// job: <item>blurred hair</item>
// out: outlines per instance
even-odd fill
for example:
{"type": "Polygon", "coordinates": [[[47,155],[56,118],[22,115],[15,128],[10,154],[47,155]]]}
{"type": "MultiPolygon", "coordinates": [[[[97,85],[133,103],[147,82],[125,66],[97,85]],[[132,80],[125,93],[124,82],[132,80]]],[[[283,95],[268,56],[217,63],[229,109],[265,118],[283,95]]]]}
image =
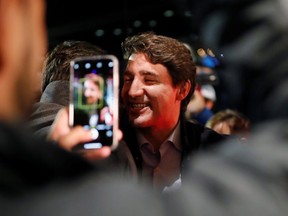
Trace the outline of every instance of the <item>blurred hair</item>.
{"type": "Polygon", "coordinates": [[[95,45],[85,41],[76,41],[70,40],[72,41],[65,41],[57,45],[48,53],[44,63],[43,74],[42,88],[42,92],[44,91],[48,84],[54,81],[59,80],[69,80],[70,74],[70,61],[75,58],[89,56],[102,54],[106,54],[106,51],[99,47],[95,45]]]}
{"type": "Polygon", "coordinates": [[[239,134],[248,132],[250,129],[250,120],[245,116],[241,113],[235,110],[227,109],[216,112],[208,121],[207,120],[206,126],[212,129],[213,129],[219,124],[225,122],[229,126],[231,134],[239,134]]]}

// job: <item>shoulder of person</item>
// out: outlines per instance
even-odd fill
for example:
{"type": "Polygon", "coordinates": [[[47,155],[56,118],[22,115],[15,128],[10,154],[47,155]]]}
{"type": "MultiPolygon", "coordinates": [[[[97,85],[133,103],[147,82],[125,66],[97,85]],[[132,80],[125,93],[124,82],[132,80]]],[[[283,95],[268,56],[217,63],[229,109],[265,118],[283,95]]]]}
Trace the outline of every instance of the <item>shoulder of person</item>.
{"type": "Polygon", "coordinates": [[[213,130],[202,125],[201,124],[190,121],[185,121],[185,132],[188,139],[190,141],[199,143],[199,148],[204,148],[212,146],[217,145],[228,138],[230,136],[220,134],[213,130]]]}
{"type": "Polygon", "coordinates": [[[129,177],[138,175],[137,174],[137,168],[131,152],[125,141],[120,141],[116,149],[114,150],[109,158],[105,159],[104,163],[108,164],[108,166],[111,166],[113,170],[115,170],[119,172],[125,176],[129,176],[129,177]]]}

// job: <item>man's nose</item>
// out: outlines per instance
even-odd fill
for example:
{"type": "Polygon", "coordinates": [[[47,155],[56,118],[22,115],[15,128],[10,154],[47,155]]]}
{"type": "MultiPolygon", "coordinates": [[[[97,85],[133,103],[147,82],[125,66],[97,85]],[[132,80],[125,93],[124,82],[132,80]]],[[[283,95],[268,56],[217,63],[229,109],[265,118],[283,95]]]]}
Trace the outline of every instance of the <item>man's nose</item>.
{"type": "Polygon", "coordinates": [[[130,95],[128,96],[134,97],[141,96],[143,93],[143,83],[138,79],[134,79],[131,84],[128,94],[130,95]]]}

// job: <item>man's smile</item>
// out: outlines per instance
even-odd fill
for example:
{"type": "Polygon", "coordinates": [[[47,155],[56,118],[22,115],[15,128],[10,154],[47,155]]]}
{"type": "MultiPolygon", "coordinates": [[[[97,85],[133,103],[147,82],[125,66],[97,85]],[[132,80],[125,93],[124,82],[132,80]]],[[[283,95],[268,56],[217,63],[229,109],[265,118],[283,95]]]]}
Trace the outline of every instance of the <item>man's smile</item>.
{"type": "Polygon", "coordinates": [[[139,108],[140,109],[145,107],[148,105],[145,103],[129,103],[129,107],[132,108],[139,108]]]}
{"type": "Polygon", "coordinates": [[[144,111],[142,110],[150,105],[147,103],[130,103],[129,102],[128,107],[130,110],[130,111],[135,112],[137,112],[144,111]]]}

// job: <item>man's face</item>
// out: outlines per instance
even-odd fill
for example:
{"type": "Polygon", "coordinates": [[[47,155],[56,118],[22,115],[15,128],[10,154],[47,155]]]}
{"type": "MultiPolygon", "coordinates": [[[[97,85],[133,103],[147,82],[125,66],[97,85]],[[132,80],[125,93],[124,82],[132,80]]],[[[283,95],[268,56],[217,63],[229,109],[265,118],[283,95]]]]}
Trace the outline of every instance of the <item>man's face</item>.
{"type": "Polygon", "coordinates": [[[95,82],[93,80],[89,79],[87,79],[84,84],[84,95],[86,98],[87,105],[88,104],[93,104],[97,103],[101,95],[100,92],[99,86],[95,84],[95,82]]]}
{"type": "Polygon", "coordinates": [[[174,87],[172,83],[172,78],[164,65],[151,63],[145,58],[145,54],[133,54],[129,59],[124,75],[124,84],[121,93],[124,105],[128,113],[129,119],[134,126],[142,128],[149,127],[163,128],[168,127],[175,126],[179,118],[180,106],[181,100],[178,99],[177,94],[179,91],[179,87],[174,87]]]}

